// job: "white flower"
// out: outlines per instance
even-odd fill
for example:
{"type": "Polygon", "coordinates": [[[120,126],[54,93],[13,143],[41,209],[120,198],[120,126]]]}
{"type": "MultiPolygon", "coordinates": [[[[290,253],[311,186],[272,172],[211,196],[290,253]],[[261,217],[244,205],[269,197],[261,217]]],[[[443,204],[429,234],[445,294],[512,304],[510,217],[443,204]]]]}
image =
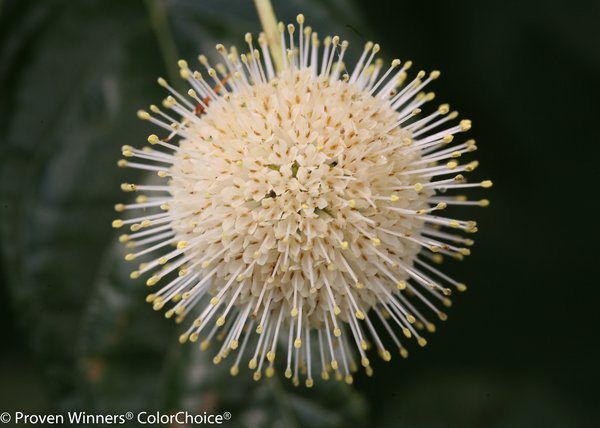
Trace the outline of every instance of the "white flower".
{"type": "Polygon", "coordinates": [[[470,129],[470,120],[454,121],[458,115],[445,104],[420,118],[421,107],[435,97],[423,90],[440,72],[408,74],[411,63],[394,60],[386,70],[376,57],[380,46],[368,42],[357,64],[349,70],[342,61],[349,43],[327,36],[321,49],[319,38],[299,15],[297,38],[294,25],[280,26],[282,71],[276,72],[265,35],[260,36],[256,47],[250,34],[245,35],[249,53],[238,55],[236,48],[216,47],[224,62],[212,68],[203,55],[199,59],[206,72],[192,71],[184,60],[179,62],[181,75],[192,86],[186,98],[160,78],[158,82],[172,94],[163,103],[169,114],[151,105],[152,114],[141,110],[139,116],[173,133],[165,140],[153,134],[147,139],[153,147],[140,150],[125,146],[122,154],[142,161],[121,160],[119,165],[154,171],[168,180],[162,185],[123,184],[123,190],[142,192],[133,205],[117,205],[117,211],[141,209],[139,216],[113,222],[114,227],[129,225],[134,233],[120,236],[135,251],[125,257],[128,261],[161,251],[131,274],[133,278],[148,274],[147,285],[165,284],[146,299],[180,322],[189,314],[194,317],[180,342],[201,340],[201,349],[216,341],[215,364],[232,354],[231,374],[236,374],[245,354],[256,379],[273,373],[276,352],[286,361],[286,375],[298,383],[300,374],[305,374],[307,387],[312,385],[315,369],[327,380],[332,369],[336,377],[351,383],[357,360],[371,373],[366,351],[373,345],[384,360],[392,358],[387,345],[393,344],[404,358],[408,352],[399,337],[414,338],[424,347],[423,330],[435,331],[430,317],[446,319],[439,305],[449,306],[452,287],[462,292],[466,287],[431,266],[443,254],[463,258],[472,242],[445,229],[476,232],[476,223],[437,215],[449,205],[488,205],[486,200],[469,202],[462,196],[439,196],[449,190],[492,186],[490,181],[468,184],[461,173],[473,170],[478,162],[458,163],[463,154],[476,150],[474,140],[454,143],[455,135],[470,129]],[[171,141],[174,135],[180,137],[178,146],[171,141]]]}

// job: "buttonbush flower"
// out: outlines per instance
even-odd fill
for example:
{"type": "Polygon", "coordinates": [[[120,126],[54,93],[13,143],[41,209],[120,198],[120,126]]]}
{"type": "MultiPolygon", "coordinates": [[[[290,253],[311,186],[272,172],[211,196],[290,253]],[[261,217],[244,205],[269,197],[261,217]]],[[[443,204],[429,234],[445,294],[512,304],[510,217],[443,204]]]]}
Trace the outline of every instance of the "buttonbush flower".
{"type": "Polygon", "coordinates": [[[138,214],[113,221],[114,228],[129,227],[132,232],[119,237],[131,250],[125,260],[136,261],[149,256],[130,277],[144,277],[149,287],[161,286],[146,298],[157,310],[165,308],[167,318],[190,319],[179,341],[199,342],[202,349],[214,346],[214,362],[231,361],[231,374],[236,375],[241,365],[248,365],[256,378],[274,375],[276,356],[285,363],[285,376],[312,387],[315,373],[352,383],[352,374],[361,364],[370,375],[369,349],[374,348],[384,361],[391,360],[393,347],[406,358],[405,341],[413,337],[420,346],[426,345],[425,333],[435,331],[434,319],[445,320],[444,306],[449,306],[452,290],[464,291],[466,287],[434,267],[444,255],[463,259],[473,241],[455,232],[475,233],[477,223],[444,216],[441,212],[450,205],[487,206],[487,200],[470,201],[452,191],[491,186],[491,181],[469,183],[463,174],[477,168],[477,161],[461,162],[463,156],[477,149],[474,141],[459,137],[472,126],[469,120],[459,120],[446,103],[422,115],[421,111],[435,96],[424,89],[441,74],[437,71],[410,73],[412,63],[394,59],[388,67],[378,58],[379,44],[367,43],[355,66],[349,67],[343,62],[349,45],[337,36],[320,39],[299,14],[296,25],[279,25],[276,39],[246,34],[244,54],[234,47],[215,46],[221,62],[213,66],[204,55],[199,57],[199,71],[192,69],[184,59],[179,61],[180,75],[191,86],[186,95],[178,92],[162,78],[157,82],[170,93],[160,107],[153,106],[137,115],[166,131],[164,138],[151,134],[146,148],[123,147],[124,158],[118,165],[156,172],[164,183],[122,184],[123,191],[139,193],[134,203],[116,205],[117,212],[136,210],[138,214]]]}

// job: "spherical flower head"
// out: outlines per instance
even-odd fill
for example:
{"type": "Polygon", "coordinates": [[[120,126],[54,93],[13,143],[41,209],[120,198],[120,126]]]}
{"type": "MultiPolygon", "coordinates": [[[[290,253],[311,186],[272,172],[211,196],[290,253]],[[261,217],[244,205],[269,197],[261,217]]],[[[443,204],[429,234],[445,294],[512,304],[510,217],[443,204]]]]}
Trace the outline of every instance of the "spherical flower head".
{"type": "Polygon", "coordinates": [[[114,227],[129,225],[135,233],[120,238],[136,251],[125,256],[130,260],[159,251],[155,257],[132,273],[133,279],[148,274],[147,285],[166,284],[146,299],[158,309],[168,306],[166,317],[174,316],[180,322],[191,313],[195,317],[180,340],[198,342],[204,350],[219,336],[215,364],[234,353],[231,371],[235,376],[245,354],[256,379],[274,374],[275,353],[284,351],[285,375],[298,384],[300,373],[305,373],[307,386],[313,385],[313,370],[320,369],[322,378],[333,377],[351,382],[357,362],[372,373],[366,351],[373,345],[384,360],[392,358],[386,343],[392,343],[404,358],[408,352],[399,337],[414,338],[424,347],[423,330],[435,331],[430,312],[443,321],[446,317],[440,306],[449,306],[452,287],[461,291],[467,288],[432,266],[444,255],[463,258],[472,241],[445,229],[477,230],[474,222],[450,219],[435,213],[451,205],[487,205],[487,201],[469,201],[463,196],[445,196],[448,190],[490,186],[492,182],[467,183],[463,173],[475,169],[477,162],[459,164],[461,156],[476,149],[473,140],[454,143],[454,136],[471,128],[470,121],[453,122],[458,115],[445,104],[421,118],[421,107],[435,97],[422,91],[440,72],[419,72],[409,81],[410,64],[394,60],[388,68],[375,58],[380,46],[368,42],[356,66],[348,70],[343,61],[348,44],[333,36],[320,41],[299,16],[300,31],[280,25],[282,47],[272,55],[264,34],[255,48],[251,34],[246,36],[249,52],[238,56],[237,48],[216,47],[224,63],[212,67],[204,55],[199,58],[205,73],[190,70],[186,61],[179,61],[181,75],[192,86],[185,97],[160,78],[159,83],[171,93],[162,104],[173,113],[166,113],[154,106],[138,115],[171,132],[166,138],[150,135],[151,148],[140,150],[124,146],[124,156],[144,159],[143,163],[120,161],[120,165],[155,171],[168,182],[163,185],[123,185],[123,191],[150,192],[139,196],[133,205],[118,204],[117,210],[145,209],[141,216],[113,222],[114,227]]]}

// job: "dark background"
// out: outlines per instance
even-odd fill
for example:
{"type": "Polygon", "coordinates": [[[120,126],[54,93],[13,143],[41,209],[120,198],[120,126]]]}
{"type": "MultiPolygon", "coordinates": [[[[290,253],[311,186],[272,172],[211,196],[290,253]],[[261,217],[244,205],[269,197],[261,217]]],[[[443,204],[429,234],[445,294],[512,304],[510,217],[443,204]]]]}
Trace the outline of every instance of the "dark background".
{"type": "MultiPolygon", "coordinates": [[[[412,346],[409,360],[376,363],[374,378],[357,377],[356,388],[363,398],[344,389],[291,392],[279,415],[264,416],[288,427],[290,419],[302,427],[316,410],[294,400],[319,401],[343,419],[327,414],[321,426],[449,427],[598,427],[597,405],[600,380],[598,335],[600,294],[597,259],[598,233],[595,189],[600,141],[600,1],[368,1],[273,1],[279,18],[288,22],[300,11],[321,34],[336,31],[350,41],[355,54],[367,39],[379,40],[386,58],[413,59],[416,68],[441,69],[443,78],[435,82],[436,102],[448,102],[475,123],[470,134],[479,142],[477,178],[492,178],[495,185],[486,194],[492,206],[464,214],[480,223],[473,254],[463,263],[450,264],[446,269],[469,285],[469,291],[455,299],[449,319],[422,350],[412,346]],[[318,394],[342,398],[330,404],[318,394]]],[[[275,405],[267,398],[243,404],[227,390],[233,385],[257,397],[282,386],[254,387],[214,375],[199,393],[191,370],[202,366],[193,352],[178,349],[176,331],[143,303],[143,291],[125,280],[111,228],[112,205],[121,199],[117,184],[132,177],[115,166],[121,144],[140,145],[151,130],[135,119],[135,109],[160,99],[162,93],[154,82],[180,56],[190,60],[201,52],[211,52],[216,39],[241,45],[244,32],[259,30],[251,3],[192,0],[152,1],[6,1],[0,2],[0,227],[3,255],[0,275],[0,409],[45,412],[75,408],[92,411],[145,406],[150,409],[185,408],[192,401],[200,409],[239,409],[239,413],[275,405]]]]}

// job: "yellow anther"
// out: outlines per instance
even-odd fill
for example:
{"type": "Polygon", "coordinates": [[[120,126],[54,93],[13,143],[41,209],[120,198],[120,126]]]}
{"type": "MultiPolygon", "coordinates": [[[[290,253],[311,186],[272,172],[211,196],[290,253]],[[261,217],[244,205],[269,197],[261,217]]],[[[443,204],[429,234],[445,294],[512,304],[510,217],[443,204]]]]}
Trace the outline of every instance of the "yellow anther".
{"type": "Polygon", "coordinates": [[[156,299],[156,295],[154,294],[150,294],[148,295],[147,295],[145,300],[146,300],[147,303],[151,303],[156,299]]]}
{"type": "Polygon", "coordinates": [[[372,241],[373,245],[377,247],[377,246],[381,245],[381,240],[378,238],[374,238],[370,241],[372,241]]]}
{"type": "Polygon", "coordinates": [[[435,208],[438,210],[442,210],[446,208],[447,208],[447,203],[445,202],[441,202],[437,204],[435,208]]]}
{"type": "Polygon", "coordinates": [[[329,373],[326,371],[322,371],[321,374],[321,378],[326,381],[330,379],[329,373]]]}
{"type": "Polygon", "coordinates": [[[274,367],[270,366],[266,368],[265,373],[268,378],[274,377],[275,371],[274,367]]]}
{"type": "Polygon", "coordinates": [[[481,182],[481,186],[484,188],[489,188],[493,186],[493,182],[490,180],[485,180],[481,182]]]}
{"type": "Polygon", "coordinates": [[[200,350],[203,351],[207,350],[208,349],[210,345],[210,341],[209,340],[205,340],[201,342],[200,346],[200,350]]]}
{"type": "Polygon", "coordinates": [[[261,334],[264,330],[264,328],[262,324],[260,324],[256,327],[255,331],[257,334],[261,334]]]}
{"type": "Polygon", "coordinates": [[[235,339],[231,341],[229,347],[231,348],[229,349],[236,350],[238,348],[239,344],[238,340],[235,340],[235,339]]]}
{"type": "Polygon", "coordinates": [[[213,364],[218,365],[222,360],[222,359],[220,355],[216,355],[213,359],[213,364]]]}
{"type": "Polygon", "coordinates": [[[357,282],[355,285],[357,289],[362,289],[364,288],[364,284],[360,282],[357,282]]]}
{"type": "Polygon", "coordinates": [[[454,137],[452,134],[450,134],[443,137],[442,142],[445,144],[447,144],[453,141],[454,137]]]}
{"type": "Polygon", "coordinates": [[[473,161],[471,162],[465,166],[465,171],[470,172],[474,170],[478,167],[479,163],[478,161],[473,161]]]}
{"type": "Polygon", "coordinates": [[[404,348],[400,348],[399,351],[401,357],[405,359],[408,357],[408,351],[404,348]]]}
{"type": "Polygon", "coordinates": [[[257,366],[257,360],[254,358],[253,358],[249,361],[248,367],[252,370],[256,368],[257,366]]]}
{"type": "Polygon", "coordinates": [[[286,368],[284,375],[286,378],[290,379],[292,376],[292,370],[290,368],[286,368]]]}
{"type": "Polygon", "coordinates": [[[291,317],[296,317],[298,314],[298,309],[295,307],[293,307],[290,313],[291,317]]]}
{"type": "Polygon", "coordinates": [[[456,161],[449,161],[446,165],[447,168],[451,170],[456,168],[458,166],[458,162],[456,161]]]}
{"type": "Polygon", "coordinates": [[[357,310],[355,314],[356,318],[360,320],[364,320],[365,319],[365,315],[362,311],[358,310],[357,310]]]}
{"type": "Polygon", "coordinates": [[[466,248],[460,248],[459,251],[462,255],[467,256],[471,254],[471,253],[470,249],[466,248]]]}
{"type": "Polygon", "coordinates": [[[334,308],[334,313],[335,315],[339,315],[341,312],[341,310],[338,305],[335,305],[334,308]]]}
{"type": "Polygon", "coordinates": [[[156,275],[152,275],[146,282],[147,286],[152,286],[156,284],[160,279],[160,276],[156,275]]]}
{"type": "Polygon", "coordinates": [[[222,316],[218,318],[216,322],[216,325],[220,327],[224,325],[225,321],[225,317],[222,316]]]}
{"type": "Polygon", "coordinates": [[[408,322],[411,324],[415,323],[416,320],[414,316],[410,314],[407,314],[406,317],[408,322]]]}
{"type": "Polygon", "coordinates": [[[458,228],[460,227],[460,223],[456,220],[450,220],[449,224],[450,226],[450,227],[454,228],[458,228]]]}
{"type": "Polygon", "coordinates": [[[189,243],[188,241],[179,241],[177,244],[177,249],[183,249],[187,247],[189,243]]]}
{"type": "Polygon", "coordinates": [[[305,382],[305,386],[308,388],[312,388],[314,384],[314,382],[312,378],[307,378],[305,382]]]}
{"type": "Polygon", "coordinates": [[[463,132],[467,131],[472,128],[472,123],[470,120],[466,119],[462,120],[461,121],[459,124],[461,131],[463,131],[463,132]]]}
{"type": "Polygon", "coordinates": [[[398,281],[396,285],[398,290],[405,290],[407,286],[406,282],[404,281],[398,281]]]}
{"type": "Polygon", "coordinates": [[[128,253],[130,254],[126,254],[124,258],[127,261],[131,261],[135,259],[136,257],[136,255],[132,253],[128,253]]]}
{"type": "Polygon", "coordinates": [[[126,160],[122,159],[117,162],[117,166],[121,168],[124,168],[128,166],[128,162],[126,160]]]}
{"type": "Polygon", "coordinates": [[[137,117],[142,120],[149,120],[151,116],[150,115],[149,113],[143,110],[138,110],[137,113],[137,117]]]}
{"type": "Polygon", "coordinates": [[[414,186],[414,190],[418,192],[422,191],[423,189],[423,185],[420,183],[416,183],[414,186]]]}
{"type": "Polygon", "coordinates": [[[334,336],[339,337],[340,337],[342,333],[340,328],[339,327],[334,329],[334,336]]]}
{"type": "Polygon", "coordinates": [[[436,331],[436,326],[432,323],[428,322],[427,324],[426,322],[426,327],[428,332],[433,333],[436,331]]]}
{"type": "Polygon", "coordinates": [[[210,262],[208,261],[204,261],[201,266],[203,267],[201,268],[207,268],[210,264],[210,262]]]}
{"type": "Polygon", "coordinates": [[[300,338],[296,338],[298,339],[295,339],[294,343],[294,347],[297,349],[301,348],[302,342],[300,338]]]}
{"type": "Polygon", "coordinates": [[[355,208],[356,204],[356,201],[354,199],[350,199],[348,202],[348,206],[351,208],[355,208]]]}
{"type": "Polygon", "coordinates": [[[400,199],[398,195],[394,194],[393,193],[390,197],[390,199],[392,202],[396,202],[400,199]]]}
{"type": "Polygon", "coordinates": [[[346,241],[342,241],[340,245],[341,249],[344,250],[348,249],[349,245],[350,244],[346,241]]]}
{"type": "Polygon", "coordinates": [[[411,138],[410,138],[407,137],[402,139],[402,142],[404,146],[411,146],[413,142],[411,138]]]}
{"type": "Polygon", "coordinates": [[[220,299],[219,298],[215,296],[216,297],[211,298],[210,303],[213,306],[217,305],[220,301],[220,299]]]}
{"type": "Polygon", "coordinates": [[[163,265],[167,263],[169,259],[168,258],[163,256],[158,259],[158,263],[161,265],[163,265]]]}
{"type": "Polygon", "coordinates": [[[182,345],[183,344],[188,341],[189,337],[190,336],[186,333],[179,335],[179,341],[182,345]]]}
{"type": "Polygon", "coordinates": [[[403,327],[402,330],[403,333],[406,338],[411,338],[412,334],[409,328],[403,327]]]}
{"type": "Polygon", "coordinates": [[[121,186],[121,190],[125,192],[133,192],[137,190],[137,186],[134,184],[126,183],[122,183],[121,186]]]}
{"type": "Polygon", "coordinates": [[[486,199],[483,199],[479,201],[479,206],[484,207],[485,207],[489,206],[490,202],[490,201],[486,199]]]}
{"type": "Polygon", "coordinates": [[[345,383],[350,385],[351,384],[353,383],[353,379],[352,375],[348,374],[344,377],[344,379],[345,383]]]}
{"type": "Polygon", "coordinates": [[[140,274],[140,272],[136,270],[137,271],[133,271],[130,273],[130,277],[131,279],[135,279],[139,278],[140,274]]]}
{"type": "Polygon", "coordinates": [[[443,115],[447,114],[448,113],[450,108],[448,104],[443,104],[438,107],[438,112],[443,115]]]}
{"type": "Polygon", "coordinates": [[[381,356],[384,361],[390,361],[391,359],[391,355],[389,351],[388,350],[384,350],[381,352],[381,356]]]}
{"type": "Polygon", "coordinates": [[[441,71],[435,70],[430,73],[430,78],[433,80],[438,79],[441,73],[439,72],[441,71]]]}
{"type": "Polygon", "coordinates": [[[267,353],[267,359],[269,362],[273,362],[275,359],[276,354],[275,353],[274,351],[270,351],[268,352],[267,353]]]}
{"type": "Polygon", "coordinates": [[[417,340],[417,341],[419,345],[419,346],[423,347],[427,345],[427,340],[425,338],[421,337],[420,336],[417,340]]]}
{"type": "Polygon", "coordinates": [[[338,370],[338,364],[337,360],[333,359],[331,362],[331,368],[334,370],[338,370]]]}
{"type": "Polygon", "coordinates": [[[237,376],[239,373],[239,367],[237,366],[233,366],[230,368],[230,372],[231,376],[237,376]]]}
{"type": "Polygon", "coordinates": [[[123,220],[117,219],[112,221],[112,227],[115,228],[120,228],[122,227],[124,223],[123,220]]]}
{"type": "Polygon", "coordinates": [[[241,273],[243,274],[239,274],[236,279],[238,283],[242,281],[246,278],[245,274],[241,273]]]}
{"type": "Polygon", "coordinates": [[[363,357],[361,360],[361,365],[366,368],[367,367],[370,365],[369,359],[367,357],[363,357]]]}

